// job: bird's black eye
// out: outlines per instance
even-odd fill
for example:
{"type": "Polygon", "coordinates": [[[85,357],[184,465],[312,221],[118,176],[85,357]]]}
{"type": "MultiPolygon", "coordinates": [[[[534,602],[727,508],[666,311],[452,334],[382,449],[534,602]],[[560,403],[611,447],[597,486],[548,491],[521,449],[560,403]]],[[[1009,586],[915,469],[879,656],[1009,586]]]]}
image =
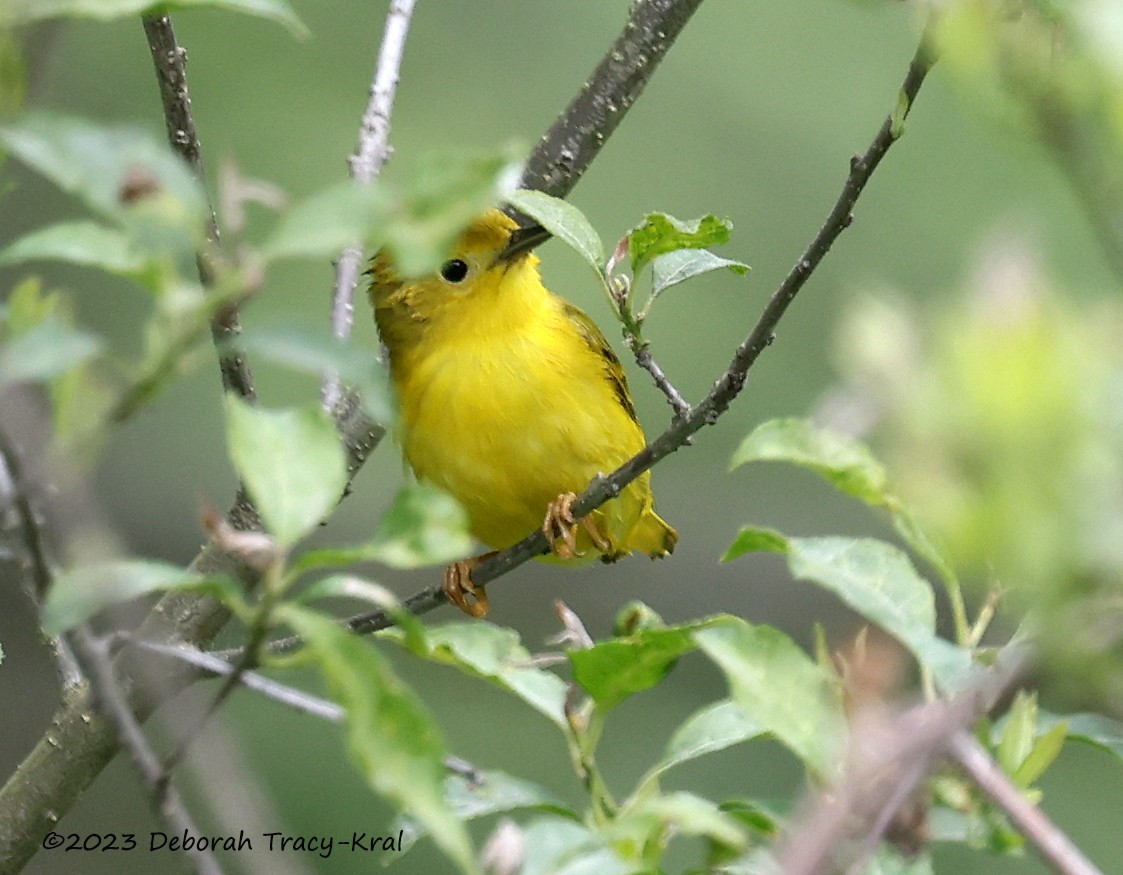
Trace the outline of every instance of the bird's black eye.
{"type": "Polygon", "coordinates": [[[464,280],[468,273],[469,269],[468,264],[464,261],[460,259],[452,259],[445,262],[440,269],[440,274],[442,278],[451,283],[458,283],[464,280]]]}

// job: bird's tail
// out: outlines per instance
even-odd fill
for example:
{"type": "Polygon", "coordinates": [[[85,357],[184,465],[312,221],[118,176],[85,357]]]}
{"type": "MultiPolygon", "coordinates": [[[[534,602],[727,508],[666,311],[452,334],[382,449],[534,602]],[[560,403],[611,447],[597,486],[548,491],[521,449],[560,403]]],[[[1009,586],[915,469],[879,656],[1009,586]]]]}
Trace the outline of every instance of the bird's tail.
{"type": "Polygon", "coordinates": [[[678,531],[666,523],[653,509],[647,508],[629,535],[628,549],[644,552],[653,558],[663,557],[672,553],[678,540],[678,531]]]}

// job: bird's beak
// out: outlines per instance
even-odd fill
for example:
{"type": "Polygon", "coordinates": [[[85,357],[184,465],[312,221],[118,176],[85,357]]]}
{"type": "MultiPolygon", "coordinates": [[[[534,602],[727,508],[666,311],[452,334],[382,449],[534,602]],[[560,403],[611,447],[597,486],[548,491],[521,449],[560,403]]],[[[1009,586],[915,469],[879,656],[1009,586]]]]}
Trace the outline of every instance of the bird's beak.
{"type": "Polygon", "coordinates": [[[495,260],[496,264],[515,261],[528,253],[533,249],[551,237],[550,232],[536,223],[527,227],[518,229],[513,232],[506,247],[500,251],[495,260]]]}

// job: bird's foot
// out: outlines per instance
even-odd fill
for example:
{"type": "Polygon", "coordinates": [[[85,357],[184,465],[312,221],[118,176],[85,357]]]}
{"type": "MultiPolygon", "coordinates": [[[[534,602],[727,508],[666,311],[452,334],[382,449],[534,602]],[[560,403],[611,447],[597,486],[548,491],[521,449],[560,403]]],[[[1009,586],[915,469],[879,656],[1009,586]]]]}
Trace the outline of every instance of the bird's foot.
{"type": "Polygon", "coordinates": [[[450,602],[467,614],[475,618],[485,617],[489,611],[489,602],[484,586],[474,584],[471,574],[473,569],[487,559],[495,555],[493,551],[473,558],[453,563],[446,568],[442,580],[442,589],[450,602]]]}
{"type": "Polygon", "coordinates": [[[581,525],[588,533],[594,545],[601,554],[612,553],[612,545],[600,531],[589,515],[583,516],[579,520],[574,517],[572,508],[577,497],[574,492],[559,494],[557,499],[548,505],[542,529],[552,552],[559,558],[565,560],[571,559],[578,555],[576,534],[577,526],[581,525]]]}

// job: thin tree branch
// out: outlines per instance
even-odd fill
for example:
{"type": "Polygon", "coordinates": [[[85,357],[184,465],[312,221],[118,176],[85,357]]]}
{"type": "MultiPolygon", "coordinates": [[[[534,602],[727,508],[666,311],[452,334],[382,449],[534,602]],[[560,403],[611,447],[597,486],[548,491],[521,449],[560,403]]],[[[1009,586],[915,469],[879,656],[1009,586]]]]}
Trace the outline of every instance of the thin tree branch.
{"type": "Polygon", "coordinates": [[[542,191],[557,197],[563,197],[570,192],[632,106],[702,0],[637,0],[632,6],[624,28],[573,101],[551,127],[528,159],[519,186],[542,191]]]}
{"type": "Polygon", "coordinates": [[[952,699],[920,705],[889,719],[872,709],[859,713],[854,721],[845,773],[834,786],[819,791],[805,804],[778,842],[775,853],[777,871],[787,875],[825,875],[848,868],[839,850],[847,837],[862,839],[851,871],[859,871],[861,859],[874,851],[900,805],[910,797],[917,785],[946,758],[949,739],[984,716],[1027,670],[1030,660],[1030,649],[1022,645],[1007,646],[993,667],[980,671],[974,682],[952,699]]]}
{"type": "Polygon", "coordinates": [[[948,746],[951,756],[974,782],[1004,810],[1020,833],[1036,847],[1044,859],[1061,875],[1102,875],[1101,870],[1036,806],[1013,784],[981,744],[968,731],[960,730],[951,737],[948,746]]]}
{"type": "MultiPolygon", "coordinates": [[[[416,0],[393,0],[387,14],[383,37],[367,107],[362,118],[357,152],[350,160],[351,177],[360,185],[368,185],[374,182],[391,153],[389,145],[390,117],[397,87],[404,46],[416,0]]],[[[336,261],[336,276],[332,302],[331,320],[333,335],[344,340],[351,335],[354,313],[354,293],[357,286],[362,255],[361,246],[354,245],[346,248],[336,261]]],[[[330,412],[334,410],[340,399],[342,388],[337,374],[327,374],[324,380],[322,391],[323,406],[330,412]]]]}
{"type": "MultiPolygon", "coordinates": [[[[240,684],[296,711],[333,722],[341,722],[344,713],[341,707],[330,701],[273,680],[251,670],[244,670],[239,676],[238,680],[240,684]]],[[[182,645],[168,645],[140,639],[130,635],[124,639],[136,647],[160,656],[181,661],[199,670],[199,677],[231,677],[236,667],[218,655],[182,645]]]]}
{"type": "MultiPolygon", "coordinates": [[[[6,505],[10,505],[15,528],[21,541],[23,557],[21,564],[25,572],[27,594],[37,611],[50,584],[52,576],[35,511],[31,505],[29,484],[19,455],[5,432],[0,428],[0,522],[4,521],[6,505]]],[[[51,642],[63,695],[67,696],[80,686],[84,679],[69,645],[62,636],[53,636],[51,642]]]]}
{"type": "MultiPolygon", "coordinates": [[[[149,14],[141,17],[158,79],[169,143],[190,167],[201,184],[206,181],[186,77],[187,52],[176,40],[170,16],[166,14],[149,14]]],[[[218,352],[222,382],[225,391],[234,393],[252,403],[257,398],[250,366],[237,344],[241,329],[237,305],[231,304],[219,309],[211,319],[212,338],[218,352]]],[[[197,255],[197,264],[201,282],[206,288],[214,285],[214,274],[204,254],[197,255]]],[[[219,242],[219,232],[213,208],[208,204],[207,239],[216,248],[219,242]]]]}
{"type": "MultiPolygon", "coordinates": [[[[886,118],[866,152],[851,159],[849,173],[842,190],[827,219],[772,296],[751,332],[735,351],[732,361],[707,396],[629,461],[608,476],[595,479],[572,506],[575,517],[580,518],[616,496],[639,475],[687,443],[690,437],[707,425],[714,424],[743,389],[749,369],[774,338],[774,330],[794,298],[824,258],[839,235],[852,223],[852,211],[873,172],[902,132],[901,124],[910,111],[921,86],[934,61],[926,36],[921,39],[902,84],[897,109],[886,118]]],[[[471,574],[477,587],[491,582],[549,549],[544,533],[537,531],[478,565],[471,574]]],[[[439,584],[414,594],[402,603],[405,609],[415,614],[426,613],[448,601],[439,584]]],[[[346,623],[354,632],[367,633],[391,626],[394,618],[380,610],[349,617],[346,623]]],[[[298,643],[295,638],[277,640],[272,647],[285,652],[298,643]]]]}
{"type": "MultiPolygon", "coordinates": [[[[97,707],[110,718],[116,727],[121,742],[130,755],[148,791],[152,805],[175,833],[201,834],[177,792],[171,785],[160,758],[150,746],[124,692],[119,685],[107,645],[92,633],[88,626],[84,624],[67,635],[94,690],[97,707]]],[[[222,871],[210,850],[185,849],[186,858],[199,875],[222,875],[222,871]]]]}
{"type": "Polygon", "coordinates": [[[645,344],[633,348],[634,356],[638,365],[650,374],[656,386],[663,394],[673,410],[675,419],[681,419],[687,416],[691,410],[691,405],[671,382],[662,369],[652,356],[649,345],[645,344]]]}

